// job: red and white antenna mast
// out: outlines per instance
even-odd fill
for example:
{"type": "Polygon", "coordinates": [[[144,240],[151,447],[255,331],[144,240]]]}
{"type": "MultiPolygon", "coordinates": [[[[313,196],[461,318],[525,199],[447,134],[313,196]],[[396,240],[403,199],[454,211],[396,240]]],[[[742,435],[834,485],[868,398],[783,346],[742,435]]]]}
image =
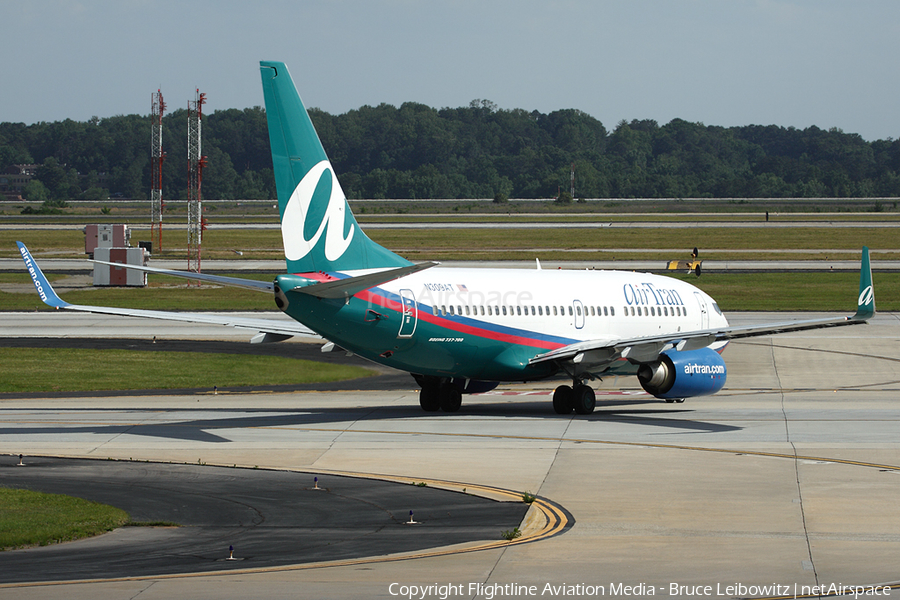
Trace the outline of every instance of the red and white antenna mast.
{"type": "Polygon", "coordinates": [[[202,155],[201,146],[202,105],[206,102],[206,95],[201,93],[198,88],[194,101],[188,101],[188,270],[199,273],[201,269],[201,253],[202,231],[206,227],[202,215],[201,189],[203,169],[206,163],[206,157],[202,155]]]}
{"type": "Polygon", "coordinates": [[[151,241],[155,250],[162,251],[162,216],[165,206],[162,196],[162,165],[165,157],[162,147],[162,119],[166,107],[160,90],[151,95],[151,184],[150,189],[151,211],[151,241]]]}

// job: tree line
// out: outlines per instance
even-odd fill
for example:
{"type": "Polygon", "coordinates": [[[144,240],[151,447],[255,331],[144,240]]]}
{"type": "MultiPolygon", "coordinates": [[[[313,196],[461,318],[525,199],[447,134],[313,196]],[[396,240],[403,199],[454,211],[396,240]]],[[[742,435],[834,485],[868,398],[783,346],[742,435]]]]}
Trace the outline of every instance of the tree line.
{"type": "MultiPolygon", "coordinates": [[[[652,120],[621,121],[611,132],[598,120],[579,110],[568,109],[549,112],[499,109],[487,100],[476,100],[465,107],[436,109],[420,104],[366,106],[336,116],[315,108],[309,113],[349,198],[427,199],[432,198],[554,198],[568,189],[573,167],[576,198],[681,198],[900,197],[900,140],[887,139],[867,142],[859,135],[831,129],[768,126],[718,127],[676,119],[662,126],[652,120]]],[[[19,163],[40,165],[28,193],[58,201],[115,197],[149,199],[150,173],[150,116],[122,115],[83,122],[0,123],[0,170],[19,163]]],[[[202,151],[208,158],[203,177],[204,199],[274,199],[275,191],[264,109],[256,108],[219,110],[203,118],[202,151]]],[[[187,111],[181,108],[163,118],[163,198],[187,198],[187,111]]]]}

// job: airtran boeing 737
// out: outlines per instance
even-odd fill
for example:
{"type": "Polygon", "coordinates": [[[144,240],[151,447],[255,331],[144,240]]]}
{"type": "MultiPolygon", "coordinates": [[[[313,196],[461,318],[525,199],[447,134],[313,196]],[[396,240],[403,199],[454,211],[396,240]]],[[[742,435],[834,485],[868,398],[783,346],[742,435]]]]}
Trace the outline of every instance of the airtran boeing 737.
{"type": "Polygon", "coordinates": [[[378,363],[409,372],[421,386],[420,405],[426,411],[459,411],[463,394],[488,391],[502,382],[529,381],[566,376],[573,384],[557,386],[552,399],[556,413],[590,414],[595,408],[595,394],[588,382],[608,375],[633,374],[647,393],[670,402],[718,392],[726,382],[726,366],[720,354],[728,340],[794,331],[865,323],[876,313],[868,249],[863,247],[857,308],[853,316],[731,328],[713,298],[686,282],[652,274],[612,271],[524,269],[446,268],[431,262],[413,264],[370,240],[358,225],[284,63],[260,63],[287,271],[272,283],[143,267],[149,271],[250,288],[273,294],[276,305],[298,323],[74,305],[59,299],[22,242],[18,246],[43,302],[60,309],[221,324],[259,331],[252,341],[278,341],[299,334],[315,334],[326,340],[328,348],[339,347],[378,363]]]}

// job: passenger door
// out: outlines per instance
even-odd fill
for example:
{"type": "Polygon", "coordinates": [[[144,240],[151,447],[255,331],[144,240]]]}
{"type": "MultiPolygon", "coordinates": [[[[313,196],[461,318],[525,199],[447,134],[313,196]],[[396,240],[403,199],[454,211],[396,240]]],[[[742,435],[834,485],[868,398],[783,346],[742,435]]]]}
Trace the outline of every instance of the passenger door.
{"type": "Polygon", "coordinates": [[[415,300],[414,293],[408,289],[400,290],[401,305],[401,320],[400,329],[398,333],[398,338],[411,338],[415,332],[417,321],[417,306],[415,300]]]}
{"type": "Polygon", "coordinates": [[[574,313],[574,324],[576,329],[582,329],[585,324],[585,308],[582,302],[577,299],[573,301],[574,313]]]}

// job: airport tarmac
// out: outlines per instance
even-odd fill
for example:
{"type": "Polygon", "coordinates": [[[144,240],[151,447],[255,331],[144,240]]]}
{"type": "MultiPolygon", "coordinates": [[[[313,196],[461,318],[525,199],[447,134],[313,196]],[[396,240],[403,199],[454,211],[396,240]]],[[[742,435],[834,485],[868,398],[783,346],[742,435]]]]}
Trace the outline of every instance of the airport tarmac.
{"type": "MultiPolygon", "coordinates": [[[[550,403],[550,384],[506,385],[489,394],[466,398],[459,414],[422,414],[412,385],[389,390],[11,399],[0,401],[0,453],[109,459],[255,466],[311,473],[341,473],[450,482],[473,490],[479,486],[534,493],[567,510],[572,527],[550,539],[465,553],[329,566],[243,570],[229,574],[142,578],[57,585],[0,586],[0,598],[315,598],[392,598],[413,596],[410,586],[437,586],[420,598],[446,597],[595,597],[605,595],[684,597],[708,594],[726,597],[791,595],[813,586],[892,584],[900,579],[900,333],[899,315],[880,314],[868,325],[733,342],[725,352],[729,382],[720,394],[672,405],[641,393],[634,378],[597,382],[598,409],[588,417],[554,415],[550,403]]],[[[809,314],[729,314],[733,324],[808,318],[809,314]]]]}

